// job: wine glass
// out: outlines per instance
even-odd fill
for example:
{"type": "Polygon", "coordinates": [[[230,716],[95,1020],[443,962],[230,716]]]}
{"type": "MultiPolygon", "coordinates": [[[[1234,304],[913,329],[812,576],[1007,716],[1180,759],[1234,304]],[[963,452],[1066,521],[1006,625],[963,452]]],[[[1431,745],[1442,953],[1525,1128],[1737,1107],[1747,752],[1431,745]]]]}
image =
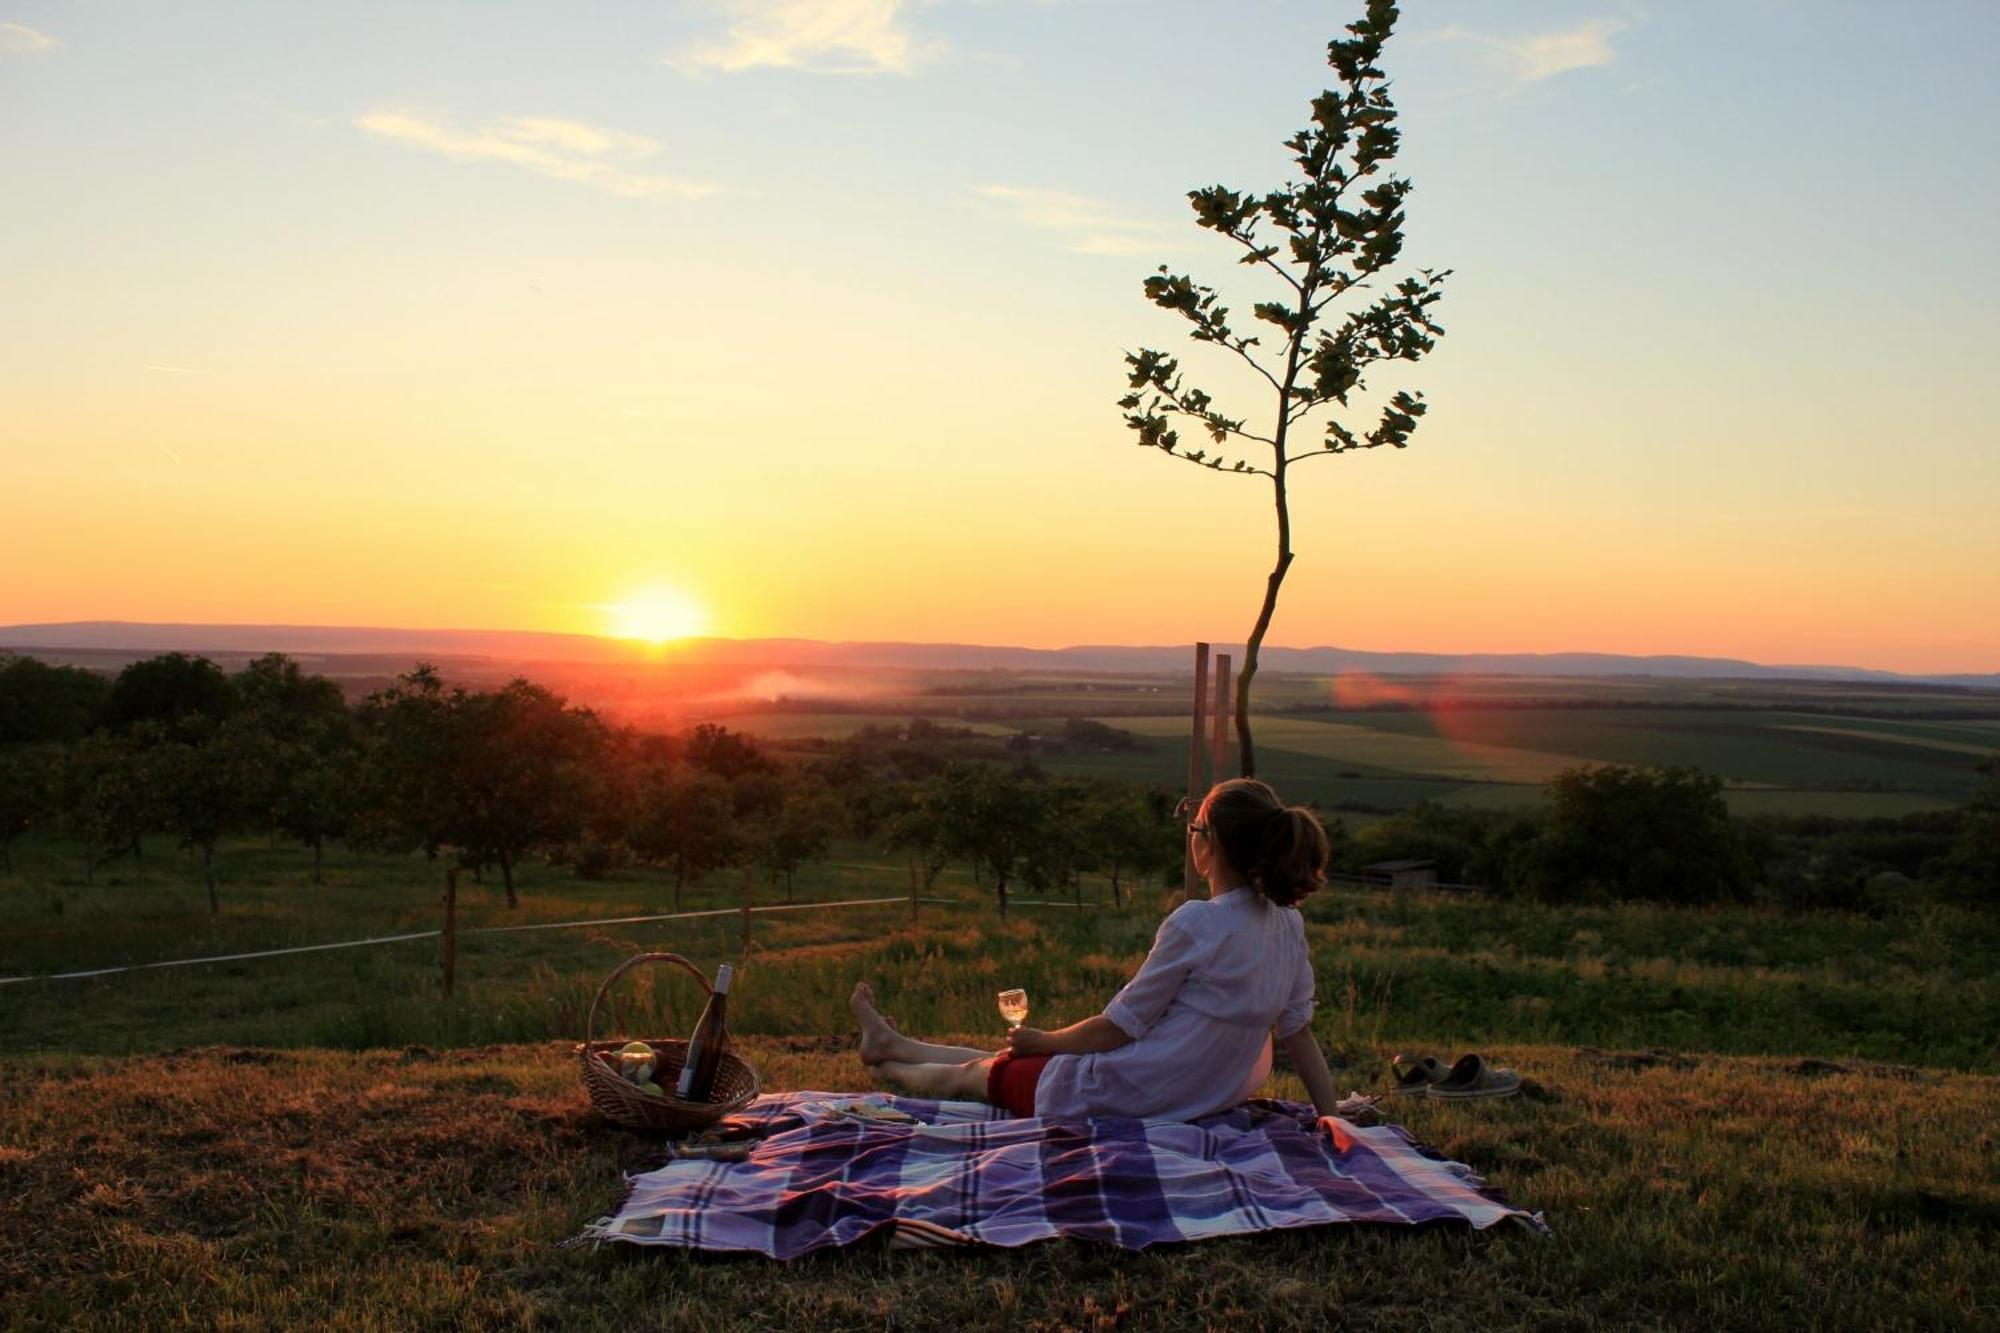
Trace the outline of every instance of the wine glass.
{"type": "Polygon", "coordinates": [[[1007,1021],[1010,1031],[1021,1026],[1029,1013],[1029,1001],[1027,993],[1024,989],[1008,989],[998,993],[997,1002],[1000,1015],[1007,1021]]]}

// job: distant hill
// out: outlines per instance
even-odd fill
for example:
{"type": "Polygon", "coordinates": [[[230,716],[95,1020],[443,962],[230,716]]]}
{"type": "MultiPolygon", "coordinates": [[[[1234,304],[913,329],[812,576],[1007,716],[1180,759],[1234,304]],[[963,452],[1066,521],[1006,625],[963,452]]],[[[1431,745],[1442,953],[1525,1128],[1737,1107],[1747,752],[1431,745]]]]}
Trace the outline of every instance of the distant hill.
{"type": "MultiPolygon", "coordinates": [[[[611,663],[635,661],[643,652],[628,642],[586,635],[522,631],[279,625],[166,624],[90,621],[0,627],[0,650],[187,651],[209,653],[366,654],[395,657],[480,657],[518,661],[611,663]]],[[[1856,681],[1940,684],[2000,690],[2000,673],[1916,675],[1837,665],[1771,665],[1735,659],[1672,655],[1638,656],[1581,652],[1546,654],[1458,654],[1371,652],[1327,646],[1301,648],[1265,646],[1261,665],[1268,671],[1307,674],[1366,673],[1385,676],[1494,675],[1856,681]]],[[[1189,665],[1189,646],[1084,645],[1055,649],[933,643],[833,642],[799,639],[735,640],[710,638],[680,641],[666,650],[669,661],[684,664],[1124,672],[1180,671],[1189,665]]]]}

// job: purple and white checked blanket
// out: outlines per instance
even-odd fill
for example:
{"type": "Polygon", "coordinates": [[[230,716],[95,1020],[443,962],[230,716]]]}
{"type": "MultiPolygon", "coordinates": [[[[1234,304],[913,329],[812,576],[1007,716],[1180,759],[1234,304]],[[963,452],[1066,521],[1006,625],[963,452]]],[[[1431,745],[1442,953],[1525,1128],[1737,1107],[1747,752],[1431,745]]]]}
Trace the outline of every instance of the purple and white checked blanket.
{"type": "Polygon", "coordinates": [[[983,1103],[801,1091],[762,1097],[728,1122],[764,1132],[746,1161],[679,1160],[631,1178],[624,1204],[576,1239],[758,1253],[781,1259],[856,1242],[887,1227],[895,1245],[1018,1245],[1059,1236],[1102,1241],[1135,1250],[1157,1243],[1343,1222],[1397,1224],[1461,1221],[1483,1229],[1508,1218],[1546,1232],[1541,1215],[1509,1207],[1466,1166],[1430,1155],[1393,1124],[1365,1129],[1333,1116],[1316,1121],[1309,1105],[1260,1099],[1194,1123],[1124,1119],[1013,1118],[983,1103]],[[884,1123],[841,1113],[837,1106],[860,1100],[914,1115],[917,1124],[884,1123]]]}

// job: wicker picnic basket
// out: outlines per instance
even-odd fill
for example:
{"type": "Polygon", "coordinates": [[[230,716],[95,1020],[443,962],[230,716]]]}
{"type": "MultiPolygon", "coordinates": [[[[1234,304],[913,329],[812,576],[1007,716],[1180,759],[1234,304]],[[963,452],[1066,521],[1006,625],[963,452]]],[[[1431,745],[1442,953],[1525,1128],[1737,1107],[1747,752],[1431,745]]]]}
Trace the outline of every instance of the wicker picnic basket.
{"type": "MultiPolygon", "coordinates": [[[[742,1108],[759,1093],[757,1072],[730,1048],[723,1049],[710,1102],[685,1102],[670,1091],[664,1096],[651,1094],[626,1081],[602,1056],[622,1049],[626,1040],[593,1040],[597,1012],[612,984],[627,971],[644,963],[669,962],[689,972],[710,994],[714,990],[700,970],[683,957],[669,953],[642,953],[630,958],[613,971],[599,987],[587,1014],[585,1039],[579,1047],[583,1083],[593,1105],[610,1120],[633,1129],[676,1132],[700,1129],[742,1108]]],[[[686,1058],[688,1042],[682,1039],[644,1039],[658,1056],[654,1079],[662,1088],[673,1089],[686,1058]]]]}

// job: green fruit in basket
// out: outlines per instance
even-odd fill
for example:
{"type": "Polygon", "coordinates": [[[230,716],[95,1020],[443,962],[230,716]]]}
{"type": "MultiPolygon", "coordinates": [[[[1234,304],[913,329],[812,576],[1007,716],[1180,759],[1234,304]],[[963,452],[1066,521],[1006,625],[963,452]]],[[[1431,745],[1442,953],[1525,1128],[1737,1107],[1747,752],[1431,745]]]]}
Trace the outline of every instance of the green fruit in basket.
{"type": "Polygon", "coordinates": [[[636,1055],[652,1058],[654,1054],[653,1048],[647,1043],[643,1041],[633,1040],[622,1047],[618,1053],[620,1057],[636,1055]]]}
{"type": "Polygon", "coordinates": [[[659,1084],[650,1080],[637,1084],[640,1090],[651,1095],[664,1098],[666,1094],[659,1084]]]}

